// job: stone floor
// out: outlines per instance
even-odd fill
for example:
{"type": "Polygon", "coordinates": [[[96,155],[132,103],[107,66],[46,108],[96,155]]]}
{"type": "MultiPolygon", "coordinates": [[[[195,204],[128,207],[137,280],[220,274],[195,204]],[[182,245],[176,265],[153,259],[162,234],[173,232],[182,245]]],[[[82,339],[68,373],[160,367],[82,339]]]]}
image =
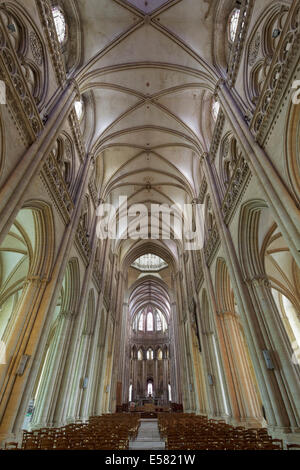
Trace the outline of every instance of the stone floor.
{"type": "Polygon", "coordinates": [[[158,419],[140,419],[140,425],[137,437],[135,440],[129,442],[129,450],[161,450],[165,449],[165,442],[161,438],[159,433],[158,424],[158,419]]]}

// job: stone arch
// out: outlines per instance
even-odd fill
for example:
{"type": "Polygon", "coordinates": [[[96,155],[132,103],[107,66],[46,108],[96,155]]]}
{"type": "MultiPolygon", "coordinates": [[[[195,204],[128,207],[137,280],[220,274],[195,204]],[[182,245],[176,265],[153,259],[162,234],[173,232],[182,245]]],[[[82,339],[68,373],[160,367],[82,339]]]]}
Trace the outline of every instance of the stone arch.
{"type": "Polygon", "coordinates": [[[242,206],[239,221],[239,249],[242,269],[245,279],[264,274],[264,268],[262,260],[259,254],[259,249],[257,237],[261,210],[267,208],[268,206],[266,202],[260,199],[249,201],[242,206]]]}
{"type": "MultiPolygon", "coordinates": [[[[239,244],[241,263],[243,272],[255,310],[255,315],[258,319],[257,325],[264,342],[263,348],[267,350],[272,362],[272,369],[280,371],[281,375],[276,375],[277,382],[273,385],[281,390],[284,385],[296,402],[300,398],[295,391],[294,396],[290,389],[297,390],[295,383],[299,383],[299,367],[295,357],[300,348],[300,314],[299,309],[300,301],[297,287],[300,275],[298,267],[277,225],[267,204],[262,200],[251,200],[244,204],[240,213],[239,230],[239,244]],[[293,305],[293,312],[290,311],[290,306],[284,307],[284,298],[288,299],[293,305]]],[[[290,402],[285,401],[280,391],[278,400],[280,400],[280,412],[276,418],[284,422],[297,421],[298,417],[290,408],[290,402]]]]}
{"type": "Polygon", "coordinates": [[[288,13],[289,7],[285,1],[279,1],[267,6],[263,12],[261,12],[260,18],[251,32],[245,48],[245,55],[246,59],[244,65],[244,90],[250,107],[254,108],[259,98],[263,88],[266,76],[268,75],[273,56],[281,37],[281,33],[288,13]],[[273,34],[276,30],[280,33],[276,36],[273,34]]]}
{"type": "Polygon", "coordinates": [[[54,229],[52,211],[49,205],[40,201],[27,201],[20,210],[6,237],[0,247],[0,297],[1,317],[1,337],[8,327],[5,337],[11,331],[23,294],[25,295],[24,287],[30,280],[35,279],[44,280],[49,278],[52,269],[54,248],[54,229]]]}
{"type": "Polygon", "coordinates": [[[219,70],[221,75],[225,75],[227,71],[228,61],[230,53],[230,44],[228,40],[228,21],[232,11],[233,7],[232,2],[228,2],[225,0],[221,0],[214,8],[210,6],[209,14],[213,14],[215,19],[214,22],[215,27],[214,38],[214,58],[216,65],[219,70]]]}
{"type": "Polygon", "coordinates": [[[77,70],[81,63],[83,41],[80,17],[76,1],[72,0],[55,0],[52,2],[52,6],[59,6],[62,10],[65,17],[67,30],[67,39],[62,47],[62,52],[64,56],[66,67],[68,74],[72,74],[77,70]]]}

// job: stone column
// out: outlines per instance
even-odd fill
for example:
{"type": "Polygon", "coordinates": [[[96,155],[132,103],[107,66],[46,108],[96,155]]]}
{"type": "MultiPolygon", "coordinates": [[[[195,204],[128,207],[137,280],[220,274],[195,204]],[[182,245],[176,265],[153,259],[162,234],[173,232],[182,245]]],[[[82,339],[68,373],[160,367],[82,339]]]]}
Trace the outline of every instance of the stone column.
{"type": "Polygon", "coordinates": [[[82,393],[82,397],[80,407],[79,418],[84,420],[88,418],[91,410],[93,410],[93,405],[94,391],[96,387],[97,373],[97,369],[99,357],[99,334],[101,334],[100,330],[102,322],[101,313],[101,304],[102,296],[99,294],[98,298],[96,310],[96,322],[94,331],[91,340],[91,344],[85,372],[85,376],[88,380],[87,388],[83,389],[82,393]]]}
{"type": "Polygon", "coordinates": [[[81,346],[85,350],[82,344],[82,337],[86,313],[88,295],[97,245],[96,222],[96,213],[94,213],[92,224],[92,230],[91,251],[89,263],[86,269],[80,295],[80,299],[77,308],[76,316],[67,355],[67,360],[64,366],[64,371],[61,384],[60,385],[57,403],[54,403],[52,410],[53,422],[56,426],[64,423],[69,409],[73,408],[75,410],[79,391],[79,378],[82,372],[82,359],[79,355],[81,346]],[[71,394],[74,389],[74,394],[73,401],[71,404],[71,394]],[[78,359],[80,362],[78,366],[78,359]]]}
{"type": "MultiPolygon", "coordinates": [[[[39,305],[39,309],[34,328],[34,333],[30,336],[30,340],[34,340],[34,346],[32,350],[32,361],[30,361],[30,370],[28,370],[28,376],[23,376],[27,381],[19,397],[19,407],[14,406],[14,416],[10,425],[15,435],[19,432],[24,420],[25,413],[35,384],[40,364],[48,337],[52,321],[52,317],[57,301],[69,257],[69,253],[73,243],[80,215],[83,198],[83,194],[85,194],[88,182],[88,175],[93,154],[89,154],[84,162],[81,185],[78,189],[75,201],[75,207],[72,219],[65,231],[64,235],[61,240],[60,248],[51,273],[51,278],[48,283],[41,301],[39,305]]],[[[3,433],[6,432],[4,426],[2,426],[3,433]]]]}
{"type": "MultiPolygon", "coordinates": [[[[213,318],[211,319],[213,324],[216,329],[216,346],[217,350],[216,352],[214,346],[212,343],[206,352],[206,355],[210,350],[212,354],[215,373],[215,377],[217,381],[216,386],[218,386],[217,395],[219,398],[218,408],[223,418],[228,418],[227,413],[231,414],[232,412],[230,405],[229,390],[224,367],[226,359],[225,349],[222,345],[218,329],[218,320],[215,294],[211,274],[206,262],[203,250],[201,250],[201,262],[208,296],[209,306],[211,310],[213,318]],[[218,362],[220,366],[220,372],[217,374],[218,362]],[[214,356],[218,353],[218,357],[214,356]],[[222,394],[222,400],[220,397],[222,394]]],[[[205,336],[207,343],[213,342],[213,336],[214,332],[209,330],[205,324],[203,333],[205,336]]],[[[206,371],[206,381],[208,396],[213,393],[212,386],[208,382],[208,375],[209,371],[205,364],[206,371]]],[[[211,407],[215,403],[215,398],[211,396],[211,407]]],[[[199,324],[201,324],[201,320],[199,317],[199,324]]],[[[203,363],[206,364],[206,359],[203,363]]]]}
{"type": "Polygon", "coordinates": [[[49,418],[49,409],[54,400],[57,391],[55,385],[57,383],[65,357],[65,353],[70,337],[70,333],[72,330],[73,312],[61,312],[58,317],[58,321],[54,336],[49,346],[49,350],[47,359],[41,379],[38,396],[36,398],[35,408],[32,423],[32,427],[39,428],[48,426],[52,424],[49,418]]]}
{"type": "MultiPolygon", "coordinates": [[[[0,367],[3,369],[1,394],[0,399],[0,415],[1,419],[0,440],[8,438],[14,438],[14,424],[16,415],[21,402],[23,393],[26,386],[31,365],[33,361],[36,345],[39,335],[39,328],[36,328],[39,324],[41,320],[41,314],[39,308],[42,299],[46,288],[46,280],[37,276],[35,277],[30,277],[26,280],[16,315],[16,320],[14,326],[14,332],[6,343],[6,351],[7,365],[0,367]],[[21,373],[19,368],[21,360],[25,358],[25,354],[27,357],[27,364],[21,373]]],[[[25,417],[25,412],[23,418],[25,417]]]]}
{"type": "MultiPolygon", "coordinates": [[[[116,408],[116,404],[120,406],[123,403],[116,403],[117,387],[123,386],[122,382],[123,374],[123,368],[125,349],[125,328],[127,319],[125,310],[126,306],[122,304],[122,300],[124,288],[124,278],[121,272],[118,272],[117,292],[115,298],[115,311],[114,315],[115,319],[114,343],[113,358],[113,369],[111,387],[111,405],[112,409],[116,408]]],[[[111,284],[110,297],[113,297],[112,287],[117,267],[117,257],[114,255],[113,267],[111,277],[111,284]]],[[[123,394],[119,398],[120,400],[123,394]]]]}
{"type": "MultiPolygon", "coordinates": [[[[104,387],[105,369],[106,365],[105,363],[106,353],[108,345],[107,344],[108,322],[108,313],[105,313],[105,322],[104,326],[103,333],[100,332],[101,338],[100,336],[100,341],[98,345],[98,351],[97,358],[98,366],[96,375],[95,388],[95,399],[93,413],[95,415],[101,415],[103,410],[102,407],[102,399],[104,391],[104,387]]],[[[100,298],[103,298],[102,294],[100,298]]]]}
{"type": "Polygon", "coordinates": [[[217,224],[219,229],[226,262],[239,310],[251,357],[258,381],[263,404],[266,412],[268,425],[272,427],[276,426],[285,429],[290,429],[290,422],[288,416],[287,409],[291,408],[290,403],[285,400],[281,393],[279,385],[275,377],[270,374],[263,357],[262,351],[268,349],[262,325],[258,317],[242,275],[241,269],[230,232],[222,217],[220,200],[208,156],[205,155],[203,168],[209,188],[217,224]]]}
{"type": "Polygon", "coordinates": [[[293,351],[289,344],[289,340],[272,294],[270,282],[267,278],[258,276],[246,281],[250,292],[265,341],[265,350],[269,351],[273,363],[274,369],[268,369],[267,373],[271,380],[276,382],[278,387],[278,395],[284,403],[284,409],[289,421],[288,425],[299,432],[300,424],[300,379],[299,368],[293,363],[292,358],[293,351]]]}
{"type": "Polygon", "coordinates": [[[233,419],[235,424],[242,424],[260,426],[262,419],[262,415],[257,398],[253,382],[252,383],[249,368],[245,355],[245,345],[241,343],[238,321],[237,316],[235,312],[220,312],[219,317],[227,355],[229,367],[228,370],[231,376],[232,390],[232,401],[233,419]]]}

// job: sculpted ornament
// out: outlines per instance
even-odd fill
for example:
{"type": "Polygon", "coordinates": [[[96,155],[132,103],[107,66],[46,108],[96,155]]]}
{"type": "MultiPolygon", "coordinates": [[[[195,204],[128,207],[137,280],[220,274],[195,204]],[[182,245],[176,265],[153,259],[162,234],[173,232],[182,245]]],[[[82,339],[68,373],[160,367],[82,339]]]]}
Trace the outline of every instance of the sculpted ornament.
{"type": "Polygon", "coordinates": [[[30,46],[31,50],[34,60],[37,64],[37,65],[41,66],[43,62],[43,54],[42,45],[38,37],[34,31],[31,31],[30,36],[30,46]]]}
{"type": "Polygon", "coordinates": [[[260,32],[257,32],[253,39],[252,40],[249,49],[248,61],[248,65],[252,67],[254,64],[258,56],[259,51],[261,42],[261,37],[260,32]]]}

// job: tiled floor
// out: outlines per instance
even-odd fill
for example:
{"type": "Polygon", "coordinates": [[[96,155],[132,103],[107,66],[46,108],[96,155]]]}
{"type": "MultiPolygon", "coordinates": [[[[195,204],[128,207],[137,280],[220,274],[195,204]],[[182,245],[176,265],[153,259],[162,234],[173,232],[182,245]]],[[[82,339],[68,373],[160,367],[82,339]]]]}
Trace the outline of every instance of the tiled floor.
{"type": "Polygon", "coordinates": [[[157,419],[140,419],[141,423],[139,429],[137,437],[134,441],[130,441],[129,446],[129,450],[161,450],[165,449],[165,442],[160,438],[157,419]]]}

